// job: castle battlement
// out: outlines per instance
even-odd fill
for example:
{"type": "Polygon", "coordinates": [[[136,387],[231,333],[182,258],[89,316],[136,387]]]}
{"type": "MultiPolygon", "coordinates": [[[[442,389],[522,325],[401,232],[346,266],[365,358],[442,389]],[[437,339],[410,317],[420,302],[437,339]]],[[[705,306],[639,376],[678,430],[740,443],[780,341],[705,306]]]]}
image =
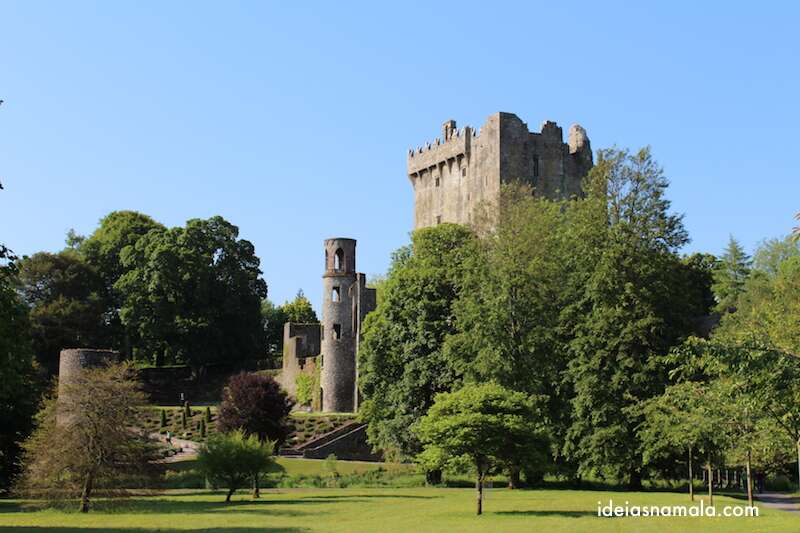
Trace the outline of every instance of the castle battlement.
{"type": "Polygon", "coordinates": [[[553,121],[543,121],[539,132],[529,131],[527,124],[512,113],[499,112],[489,116],[479,131],[469,126],[458,129],[454,120],[448,120],[442,126],[442,135],[420,147],[408,151],[407,158],[407,175],[414,188],[415,198],[415,229],[444,222],[469,223],[475,206],[485,200],[496,199],[502,182],[519,181],[528,183],[537,195],[549,198],[566,198],[581,194],[581,180],[592,166],[592,154],[589,140],[585,130],[579,125],[570,126],[567,143],[564,142],[563,128],[553,121]]]}
{"type": "Polygon", "coordinates": [[[407,164],[408,174],[414,174],[444,163],[469,156],[472,141],[479,136],[474,129],[468,126],[461,129],[455,129],[455,121],[450,120],[443,125],[443,135],[437,138],[421,147],[409,150],[407,164]]]}

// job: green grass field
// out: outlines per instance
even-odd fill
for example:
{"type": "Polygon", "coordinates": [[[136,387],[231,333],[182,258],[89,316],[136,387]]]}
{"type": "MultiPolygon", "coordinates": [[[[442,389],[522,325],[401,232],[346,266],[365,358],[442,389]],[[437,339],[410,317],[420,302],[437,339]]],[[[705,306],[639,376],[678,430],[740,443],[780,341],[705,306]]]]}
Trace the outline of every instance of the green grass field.
{"type": "MultiPolygon", "coordinates": [[[[639,493],[555,490],[521,490],[487,489],[484,516],[474,516],[474,491],[467,489],[421,488],[415,489],[284,489],[264,491],[262,498],[253,502],[246,493],[238,493],[230,504],[225,504],[222,492],[206,491],[177,491],[155,496],[136,496],[113,502],[98,501],[96,510],[84,515],[71,510],[38,509],[35,504],[13,500],[0,501],[0,531],[51,531],[57,533],[71,533],[81,530],[137,532],[165,531],[242,532],[268,531],[309,532],[477,531],[590,531],[594,533],[626,531],[649,532],[702,531],[750,532],[757,531],[799,531],[800,514],[761,508],[761,516],[752,518],[602,518],[597,516],[597,502],[612,499],[619,505],[627,501],[632,505],[682,505],[688,502],[686,495],[675,493],[639,493]]],[[[744,502],[724,497],[716,497],[717,507],[744,502]]]]}

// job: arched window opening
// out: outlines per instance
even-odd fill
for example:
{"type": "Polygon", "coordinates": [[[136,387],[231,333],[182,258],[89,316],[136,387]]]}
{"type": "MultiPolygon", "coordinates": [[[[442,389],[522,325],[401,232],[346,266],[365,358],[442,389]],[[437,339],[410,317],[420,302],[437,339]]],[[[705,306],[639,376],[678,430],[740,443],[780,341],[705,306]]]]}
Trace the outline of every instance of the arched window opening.
{"type": "Polygon", "coordinates": [[[339,302],[340,300],[340,287],[336,286],[332,288],[331,297],[331,301],[334,302],[339,302]]]}
{"type": "Polygon", "coordinates": [[[343,250],[340,248],[336,250],[334,257],[334,270],[339,271],[343,270],[344,266],[344,255],[343,250]]]}
{"type": "Polygon", "coordinates": [[[341,324],[333,324],[333,336],[335,340],[340,340],[341,338],[341,324]]]}

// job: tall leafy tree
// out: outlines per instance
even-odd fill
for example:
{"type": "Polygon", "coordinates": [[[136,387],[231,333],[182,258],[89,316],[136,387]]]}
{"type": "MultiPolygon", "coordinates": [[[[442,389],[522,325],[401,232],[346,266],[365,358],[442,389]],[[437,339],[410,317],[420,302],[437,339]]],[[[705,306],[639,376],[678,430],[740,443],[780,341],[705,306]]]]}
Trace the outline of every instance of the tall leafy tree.
{"type": "Polygon", "coordinates": [[[108,317],[103,297],[104,289],[103,283],[95,268],[89,264],[76,251],[66,250],[56,254],[41,252],[20,261],[18,277],[22,296],[29,307],[35,353],[40,364],[51,374],[57,371],[60,350],[70,347],[106,347],[110,345],[108,317]]]}
{"type": "Polygon", "coordinates": [[[732,235],[724,252],[720,258],[717,267],[714,272],[714,282],[713,289],[717,302],[716,310],[720,312],[730,312],[736,310],[737,299],[743,291],[751,269],[752,260],[736,239],[732,235]]]}
{"type": "Polygon", "coordinates": [[[233,361],[264,356],[265,348],[261,301],[266,297],[267,287],[260,275],[260,262],[251,243],[238,238],[238,228],[219,216],[205,220],[195,219],[188,221],[185,227],[151,231],[121,253],[123,266],[128,270],[114,286],[125,299],[120,314],[122,321],[133,340],[134,357],[158,364],[169,362],[184,362],[201,371],[208,363],[233,361]]]}
{"type": "Polygon", "coordinates": [[[761,242],[758,246],[753,256],[752,265],[752,270],[764,273],[771,277],[777,274],[780,264],[789,259],[800,255],[800,242],[794,240],[790,236],[780,239],[768,239],[761,242]]]}
{"type": "Polygon", "coordinates": [[[276,306],[268,299],[264,299],[261,304],[261,312],[263,323],[267,353],[274,358],[280,357],[283,350],[283,335],[284,325],[288,320],[286,314],[281,306],[276,306]]]}
{"type": "Polygon", "coordinates": [[[19,458],[21,451],[21,444],[33,427],[33,418],[37,405],[37,385],[27,306],[20,299],[17,291],[15,278],[17,271],[14,254],[0,243],[0,493],[3,493],[19,470],[19,458]]]}
{"type": "Polygon", "coordinates": [[[77,250],[96,271],[102,280],[103,286],[102,296],[105,308],[109,346],[121,350],[129,356],[131,351],[130,340],[121,323],[120,310],[123,305],[123,294],[114,286],[129,269],[123,264],[122,255],[125,250],[133,247],[137,241],[151,231],[164,231],[164,226],[147,215],[133,211],[114,211],[103,218],[98,227],[90,236],[85,238],[70,231],[67,238],[68,247],[77,250]]]}
{"type": "MultiPolygon", "coordinates": [[[[465,264],[463,288],[455,307],[457,332],[447,338],[444,351],[449,363],[470,382],[494,381],[509,389],[546,398],[545,424],[556,442],[562,442],[569,420],[569,388],[562,379],[568,360],[567,346],[560,328],[562,312],[575,293],[577,272],[564,269],[570,263],[577,244],[571,241],[570,221],[577,218],[577,205],[536,198],[528,187],[513,184],[504,187],[501,193],[499,212],[493,217],[488,213],[479,214],[476,219],[493,221],[492,230],[478,229],[483,236],[475,245],[465,264]]],[[[547,465],[540,462],[533,469],[522,464],[530,476],[547,465]]],[[[554,450],[560,463],[559,446],[554,450]]]]}
{"type": "Polygon", "coordinates": [[[690,330],[691,303],[686,297],[686,277],[675,252],[689,240],[680,216],[670,213],[670,203],[665,196],[668,181],[646,147],[633,154],[625,150],[601,150],[587,185],[588,202],[600,202],[604,211],[602,244],[581,297],[570,312],[574,334],[570,342],[571,359],[568,374],[574,388],[573,418],[565,447],[567,453],[579,463],[580,474],[596,474],[627,480],[632,488],[640,487],[643,474],[643,448],[636,430],[643,418],[631,408],[662,392],[666,377],[658,360],[690,330]]]}
{"type": "Polygon", "coordinates": [[[377,310],[367,316],[359,352],[359,382],[365,400],[362,406],[362,415],[369,424],[368,433],[372,444],[400,457],[410,458],[421,450],[419,442],[412,432],[408,431],[429,409],[436,393],[448,391],[458,386],[461,376],[443,353],[444,337],[455,332],[454,306],[462,287],[464,263],[472,252],[474,234],[467,228],[452,224],[443,224],[436,227],[421,229],[412,234],[412,248],[403,248],[396,253],[385,283],[383,300],[377,310]]]}

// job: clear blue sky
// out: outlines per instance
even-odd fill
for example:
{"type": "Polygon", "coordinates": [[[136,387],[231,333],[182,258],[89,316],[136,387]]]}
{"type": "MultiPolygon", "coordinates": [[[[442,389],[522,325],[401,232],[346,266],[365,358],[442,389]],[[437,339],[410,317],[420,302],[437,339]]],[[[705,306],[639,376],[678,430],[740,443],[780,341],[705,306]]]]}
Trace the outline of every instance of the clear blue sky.
{"type": "Polygon", "coordinates": [[[396,2],[392,8],[380,2],[5,2],[0,4],[0,178],[6,190],[0,193],[0,239],[21,254],[61,249],[68,228],[89,234],[102,216],[115,209],[141,210],[171,227],[193,217],[225,216],[256,246],[273,301],[283,302],[301,288],[320,306],[324,237],[345,236],[358,239],[358,269],[369,274],[385,272],[391,251],[406,243],[412,223],[413,193],[405,174],[406,150],[437,136],[445,119],[478,126],[494,111],[515,112],[534,129],[549,118],[566,127],[577,121],[586,127],[594,147],[650,145],[672,181],[669,195],[676,211],[683,212],[693,241],[686,251],[720,252],[732,232],[751,250],[760,239],[787,234],[800,207],[798,134],[800,82],[800,9],[795,2],[663,2],[655,7],[639,3],[524,2],[396,2]]]}

